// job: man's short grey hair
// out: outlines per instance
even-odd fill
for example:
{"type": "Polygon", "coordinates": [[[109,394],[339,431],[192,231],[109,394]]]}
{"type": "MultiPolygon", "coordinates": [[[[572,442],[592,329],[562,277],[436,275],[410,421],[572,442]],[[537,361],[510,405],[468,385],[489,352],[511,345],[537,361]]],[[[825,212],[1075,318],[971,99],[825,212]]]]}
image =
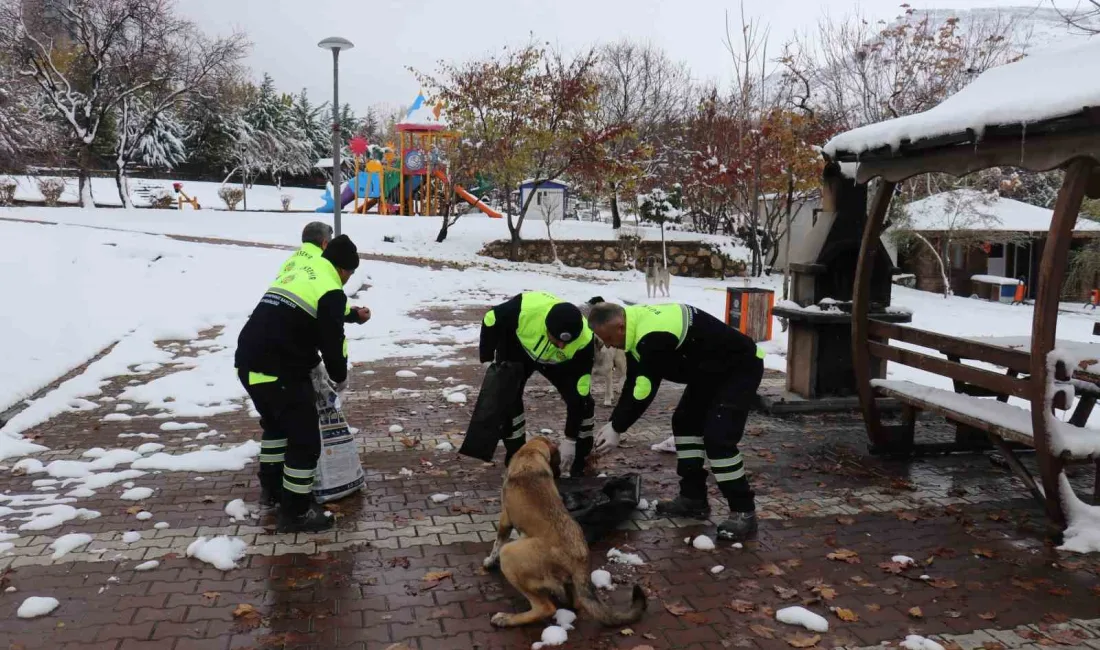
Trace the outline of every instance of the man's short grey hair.
{"type": "Polygon", "coordinates": [[[620,305],[612,303],[603,302],[592,306],[591,310],[588,316],[589,325],[594,328],[618,322],[625,318],[625,309],[620,305]]]}
{"type": "Polygon", "coordinates": [[[332,240],[333,231],[332,227],[323,222],[315,221],[306,225],[303,229],[301,239],[303,243],[311,243],[319,247],[332,240]]]}

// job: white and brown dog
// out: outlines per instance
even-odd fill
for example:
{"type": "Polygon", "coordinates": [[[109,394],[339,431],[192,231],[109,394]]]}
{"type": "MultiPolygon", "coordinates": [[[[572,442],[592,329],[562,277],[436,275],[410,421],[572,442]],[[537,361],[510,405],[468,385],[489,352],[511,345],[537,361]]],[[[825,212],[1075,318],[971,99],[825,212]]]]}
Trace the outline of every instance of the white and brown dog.
{"type": "Polygon", "coordinates": [[[651,255],[646,258],[645,268],[645,272],[647,291],[647,297],[656,297],[659,291],[663,297],[669,297],[670,274],[666,265],[655,256],[651,255]]]}
{"type": "MultiPolygon", "coordinates": [[[[595,337],[595,358],[593,368],[594,379],[603,379],[606,388],[604,398],[604,406],[611,406],[615,403],[616,391],[615,377],[617,372],[620,384],[626,379],[627,361],[624,351],[606,345],[597,337],[595,337]]],[[[602,297],[597,296],[590,299],[584,307],[588,308],[604,301],[602,297]]],[[[587,308],[581,311],[587,312],[587,308]]]]}

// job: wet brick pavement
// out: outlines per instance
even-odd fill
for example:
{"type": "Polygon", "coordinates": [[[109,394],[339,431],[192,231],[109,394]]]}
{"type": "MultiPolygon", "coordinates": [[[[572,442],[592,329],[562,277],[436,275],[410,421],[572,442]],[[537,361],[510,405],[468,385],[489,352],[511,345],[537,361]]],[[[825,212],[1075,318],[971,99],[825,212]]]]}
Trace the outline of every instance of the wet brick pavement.
{"type": "MultiPolygon", "coordinates": [[[[480,568],[494,536],[501,468],[435,449],[444,440],[457,446],[477,393],[470,388],[468,404],[449,404],[443,391],[479,384],[480,369],[467,348],[445,359],[395,360],[356,368],[346,409],[360,442],[368,479],[366,491],[336,504],[337,530],[323,535],[275,535],[270,514],[247,524],[233,523],[223,509],[232,498],[256,499],[255,464],[238,472],[148,474],[134,481],[155,491],[137,505],[154,515],[143,522],[115,484],[78,503],[102,516],[36,533],[24,531],[0,560],[0,648],[205,649],[333,648],[382,649],[399,642],[412,649],[529,648],[543,628],[494,631],[488,617],[525,604],[500,575],[480,568]],[[238,536],[249,544],[248,555],[238,569],[223,572],[184,555],[196,535],[238,536]],[[52,615],[32,620],[15,619],[15,608],[29,595],[56,596],[62,603],[52,615]],[[93,534],[93,544],[55,560],[47,544],[65,531],[93,534]],[[151,571],[134,571],[137,564],[156,559],[161,564],[151,571]],[[143,538],[127,545],[120,536],[133,529],[143,538]],[[414,368],[417,378],[396,378],[401,368],[414,368]],[[449,572],[442,581],[424,580],[428,572],[449,572]],[[440,504],[429,498],[438,492],[455,495],[440,504]]],[[[1042,514],[1017,481],[984,454],[902,461],[869,458],[858,417],[835,415],[773,419],[754,414],[743,446],[763,517],[758,540],[738,549],[722,543],[707,553],[684,544],[685,536],[714,532],[713,524],[662,519],[642,511],[593,548],[593,568],[607,566],[619,586],[605,596],[623,605],[635,581],[646,589],[650,611],[631,629],[603,629],[582,617],[566,648],[711,648],[874,647],[912,634],[937,635],[948,648],[1100,647],[1100,560],[1054,551],[1042,514]],[[830,629],[819,636],[774,621],[775,609],[799,603],[829,619],[830,629]],[[607,564],[606,553],[611,546],[641,554],[646,563],[638,568],[607,564]],[[915,559],[913,568],[890,562],[898,553],[915,559]]],[[[135,447],[146,440],[118,435],[155,431],[171,453],[207,444],[234,445],[258,433],[247,408],[203,419],[204,430],[163,432],[154,413],[134,404],[129,421],[103,421],[127,384],[174,371],[170,365],[151,374],[119,377],[104,387],[94,410],[65,413],[27,433],[51,449],[39,460],[78,459],[87,448],[135,447]]],[[[648,448],[665,437],[679,389],[665,385],[650,411],[599,471],[643,473],[643,496],[650,500],[675,493],[674,457],[648,448]]],[[[545,381],[534,379],[526,396],[529,431],[561,430],[563,406],[545,381]]],[[[51,494],[58,486],[38,483],[44,475],[15,476],[5,470],[6,496],[51,494]]],[[[447,324],[471,324],[477,312],[447,309],[421,314],[447,324]]],[[[182,356],[197,353],[185,341],[164,344],[182,356]]],[[[1081,469],[1073,480],[1090,486],[1091,470],[1081,469]]],[[[930,420],[921,425],[947,435],[947,426],[930,420]]],[[[610,411],[600,405],[598,421],[610,411]]]]}

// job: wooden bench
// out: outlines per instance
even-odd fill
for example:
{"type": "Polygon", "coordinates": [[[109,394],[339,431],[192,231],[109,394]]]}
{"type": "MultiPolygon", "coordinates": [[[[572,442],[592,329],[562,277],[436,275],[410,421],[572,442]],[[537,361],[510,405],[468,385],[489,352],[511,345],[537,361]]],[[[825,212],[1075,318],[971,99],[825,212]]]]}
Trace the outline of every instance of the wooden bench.
{"type": "MultiPolygon", "coordinates": [[[[903,404],[902,421],[897,425],[880,424],[882,438],[886,443],[878,451],[889,453],[912,453],[920,448],[932,451],[970,451],[982,448],[970,434],[983,432],[1036,499],[1043,503],[1043,494],[1032,475],[1015,456],[1020,447],[1036,449],[1031,411],[1008,403],[1009,396],[1031,401],[1030,354],[1022,350],[945,335],[900,325],[871,320],[868,324],[869,338],[868,345],[871,356],[916,368],[953,379],[955,391],[919,385],[908,381],[872,380],[872,387],[878,395],[892,398],[903,404]],[[936,413],[958,426],[954,444],[935,443],[918,446],[915,440],[916,414],[921,411],[936,413]],[[947,359],[890,344],[890,340],[930,349],[946,355],[947,359]],[[962,359],[974,360],[1008,369],[1006,374],[963,363],[962,359]]],[[[1100,395],[1100,389],[1093,383],[1071,377],[1067,369],[1058,365],[1055,384],[1058,389],[1052,402],[1052,411],[1069,409],[1074,395],[1082,396],[1069,422],[1052,421],[1052,452],[1064,462],[1095,462],[1099,470],[1093,493],[1100,499],[1100,433],[1082,428],[1100,395]]]]}

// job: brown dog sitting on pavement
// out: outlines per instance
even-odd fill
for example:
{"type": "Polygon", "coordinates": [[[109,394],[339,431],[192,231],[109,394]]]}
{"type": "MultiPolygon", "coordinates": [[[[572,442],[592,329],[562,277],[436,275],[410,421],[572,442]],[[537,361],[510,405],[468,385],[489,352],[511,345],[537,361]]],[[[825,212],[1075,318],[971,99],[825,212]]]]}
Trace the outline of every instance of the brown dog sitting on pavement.
{"type": "Polygon", "coordinates": [[[491,617],[491,624],[500,627],[521,626],[541,621],[552,616],[557,608],[552,598],[575,607],[604,625],[615,626],[637,622],[647,609],[646,596],[640,586],[633,586],[631,607],[625,611],[616,611],[599,600],[590,579],[589,549],[581,528],[566,509],[554,481],[559,472],[560,462],[556,445],[546,437],[536,437],[529,441],[513,456],[507,470],[502,491],[498,536],[491,552],[484,562],[486,569],[499,564],[504,575],[530,602],[530,611],[513,614],[498,612],[491,617]],[[508,541],[514,527],[522,535],[517,541],[508,541]]]}

